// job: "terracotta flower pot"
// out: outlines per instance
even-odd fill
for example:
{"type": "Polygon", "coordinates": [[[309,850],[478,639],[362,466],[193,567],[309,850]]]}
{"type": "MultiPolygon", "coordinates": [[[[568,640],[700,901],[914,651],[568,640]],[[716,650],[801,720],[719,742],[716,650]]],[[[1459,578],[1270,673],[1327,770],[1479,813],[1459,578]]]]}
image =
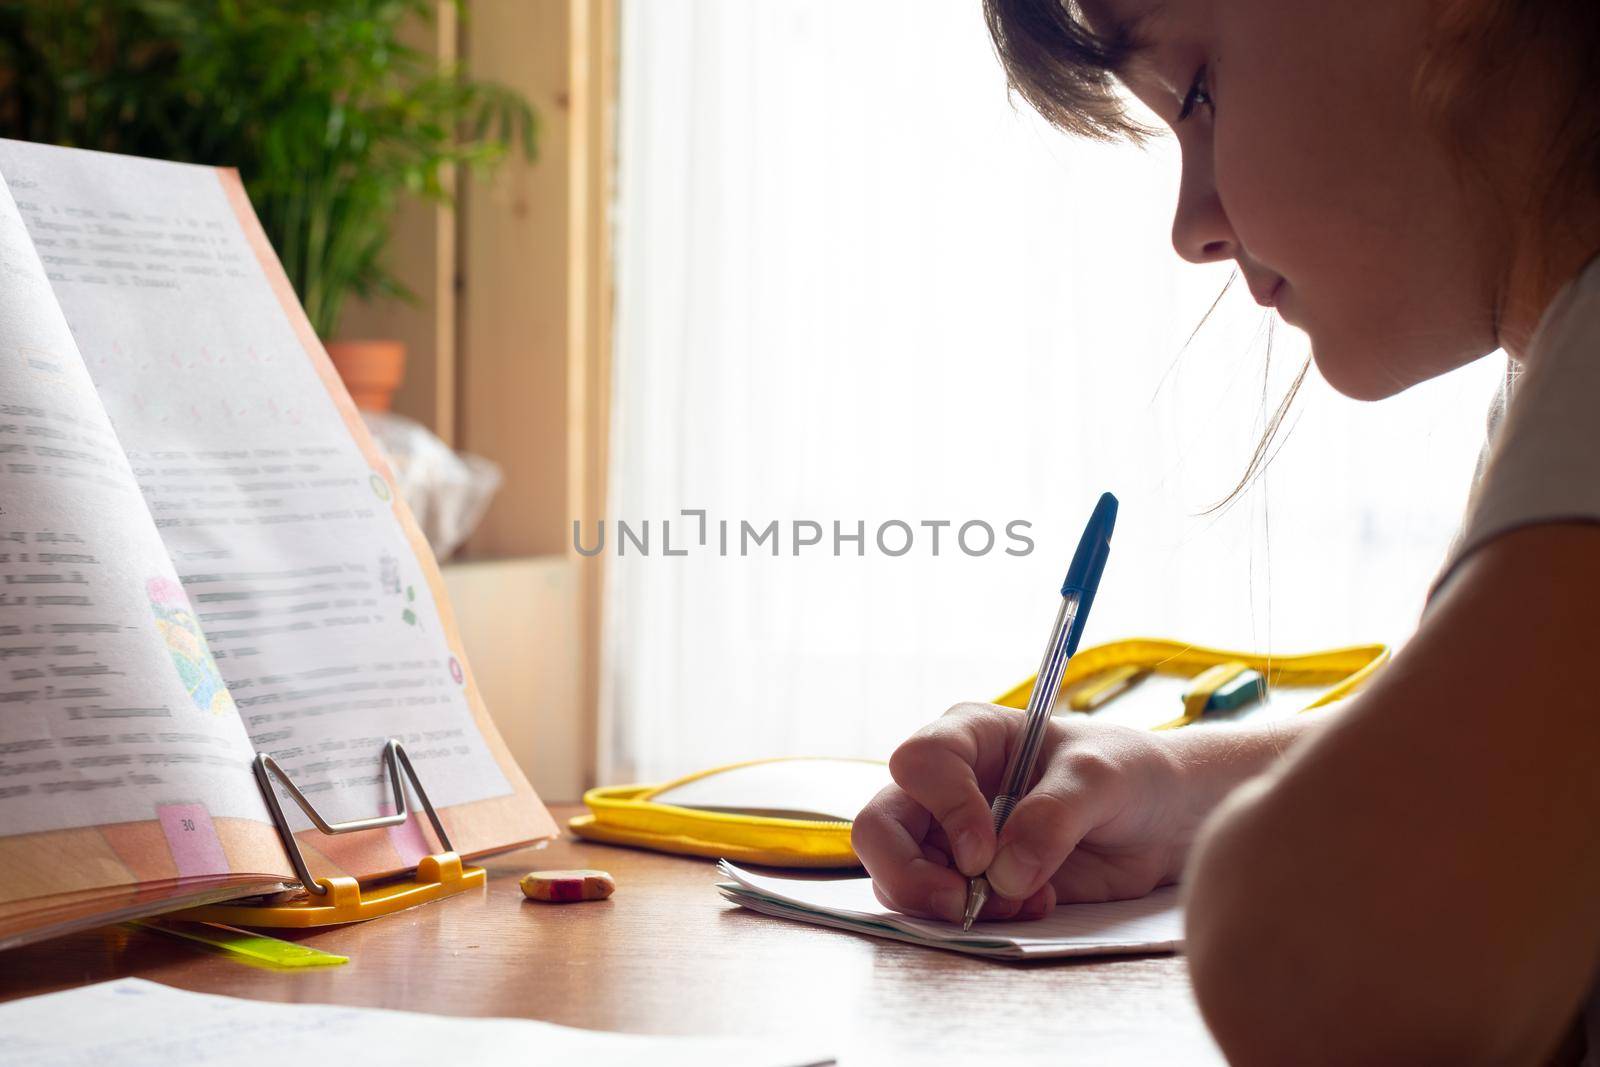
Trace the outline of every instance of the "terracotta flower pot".
{"type": "Polygon", "coordinates": [[[403,380],[406,352],[403,342],[392,340],[352,340],[328,342],[324,346],[358,408],[370,411],[390,411],[393,394],[403,380]]]}

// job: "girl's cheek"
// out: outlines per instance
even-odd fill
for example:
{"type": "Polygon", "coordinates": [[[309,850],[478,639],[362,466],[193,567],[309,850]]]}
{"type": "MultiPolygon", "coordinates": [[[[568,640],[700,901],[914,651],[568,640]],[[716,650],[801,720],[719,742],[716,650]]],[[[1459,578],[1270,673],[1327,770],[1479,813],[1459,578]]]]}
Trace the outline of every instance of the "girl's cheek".
{"type": "Polygon", "coordinates": [[[1261,150],[1258,138],[1234,116],[1219,115],[1212,136],[1213,174],[1218,198],[1245,253],[1252,259],[1282,274],[1285,265],[1275,261],[1274,253],[1282,244],[1284,190],[1276,179],[1283,171],[1261,150]]]}
{"type": "Polygon", "coordinates": [[[1317,146],[1308,143],[1302,125],[1261,94],[1235,93],[1219,106],[1212,134],[1215,180],[1219,199],[1245,252],[1257,263],[1293,281],[1302,273],[1297,269],[1307,256],[1325,250],[1329,235],[1316,219],[1327,206],[1325,183],[1329,172],[1319,164],[1317,146]]]}

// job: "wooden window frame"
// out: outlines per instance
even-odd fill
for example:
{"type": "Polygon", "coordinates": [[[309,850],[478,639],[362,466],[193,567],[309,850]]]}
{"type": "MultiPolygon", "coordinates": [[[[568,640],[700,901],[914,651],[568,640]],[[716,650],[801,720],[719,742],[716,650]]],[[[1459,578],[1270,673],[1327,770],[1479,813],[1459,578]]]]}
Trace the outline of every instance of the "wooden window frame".
{"type": "Polygon", "coordinates": [[[454,207],[409,203],[400,212],[390,253],[391,267],[422,299],[414,306],[386,300],[352,305],[339,332],[342,338],[393,337],[408,344],[407,378],[395,400],[395,411],[421,421],[452,446],[498,462],[505,480],[482,525],[446,572],[475,674],[507,741],[546,799],[573,800],[595,780],[603,559],[583,559],[571,547],[572,522],[598,520],[605,507],[610,405],[613,290],[611,244],[615,130],[618,0],[470,0],[462,6],[440,0],[435,21],[412,38],[446,64],[461,61],[474,77],[494,80],[524,93],[539,114],[537,159],[511,158],[488,179],[459,174],[454,207]]]}

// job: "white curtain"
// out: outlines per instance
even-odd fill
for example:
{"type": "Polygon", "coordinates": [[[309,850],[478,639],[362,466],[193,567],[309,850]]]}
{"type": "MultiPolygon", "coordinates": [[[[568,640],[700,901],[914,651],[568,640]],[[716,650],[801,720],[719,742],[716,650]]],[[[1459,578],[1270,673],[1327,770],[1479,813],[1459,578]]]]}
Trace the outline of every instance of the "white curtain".
{"type": "Polygon", "coordinates": [[[605,780],[655,780],[724,762],[784,754],[886,755],[906,734],[961,699],[989,699],[1034,669],[1067,560],[1098,492],[1118,493],[1122,516],[1086,643],[1147,634],[1280,652],[1407,637],[1460,514],[1503,358],[1497,356],[1375,406],[1342,399],[1311,374],[1278,458],[1231,509],[1205,514],[1242,474],[1267,416],[1308,353],[1304,336],[1279,326],[1267,360],[1265,315],[1236,284],[1186,349],[1185,342],[1228,278],[1229,267],[1183,264],[1167,240],[1179,169],[1175,145],[1101,146],[1067,140],[1009,101],[974,0],[632,0],[623,7],[617,242],[618,306],[601,746],[605,780]],[[984,519],[1001,535],[990,554],[972,558],[951,544],[956,525],[984,519]],[[759,529],[780,520],[782,555],[738,555],[739,521],[759,529]],[[898,519],[914,528],[913,550],[892,558],[872,543],[880,523],[898,519]],[[651,554],[617,555],[616,520],[652,526],[651,554]],[[866,527],[865,555],[832,555],[832,523],[866,527]],[[1005,523],[1027,520],[1033,553],[1005,555],[1005,523]],[[824,543],[790,554],[794,520],[818,522],[824,543]],[[920,523],[950,519],[936,557],[920,523]],[[719,519],[735,533],[728,556],[717,553],[719,519]],[[708,546],[683,509],[706,510],[708,546]],[[671,524],[676,557],[662,555],[661,520],[671,524]]]}

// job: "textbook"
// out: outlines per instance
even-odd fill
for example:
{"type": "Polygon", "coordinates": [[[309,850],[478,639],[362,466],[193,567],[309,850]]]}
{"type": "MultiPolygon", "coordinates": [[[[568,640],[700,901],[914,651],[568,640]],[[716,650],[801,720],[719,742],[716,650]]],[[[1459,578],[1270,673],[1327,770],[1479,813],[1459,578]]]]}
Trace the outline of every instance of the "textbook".
{"type": "MultiPolygon", "coordinates": [[[[332,822],[390,812],[380,750],[389,737],[402,741],[459,854],[472,857],[553,836],[556,827],[500,738],[476,689],[431,552],[398,493],[393,476],[311,329],[233,171],[0,140],[0,947],[100,923],[272,890],[296,879],[251,770],[257,751],[269,753],[332,822]]],[[[433,848],[414,821],[390,829],[326,838],[292,804],[286,807],[314,875],[378,878],[406,871],[433,848]]]]}

